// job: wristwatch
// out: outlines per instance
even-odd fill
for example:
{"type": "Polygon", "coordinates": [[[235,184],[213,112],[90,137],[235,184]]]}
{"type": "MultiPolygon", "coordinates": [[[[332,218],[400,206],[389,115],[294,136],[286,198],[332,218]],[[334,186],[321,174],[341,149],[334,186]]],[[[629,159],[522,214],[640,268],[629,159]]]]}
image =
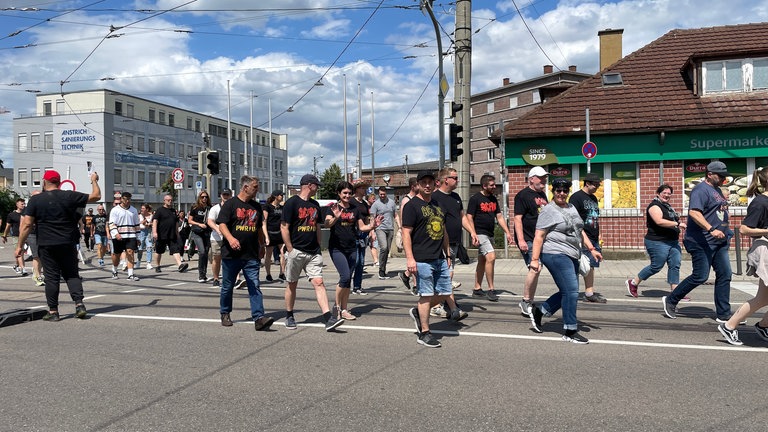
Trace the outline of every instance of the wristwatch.
{"type": "Polygon", "coordinates": [[[709,228],[708,232],[711,233],[718,228],[714,225],[712,225],[710,229],[709,228]]]}

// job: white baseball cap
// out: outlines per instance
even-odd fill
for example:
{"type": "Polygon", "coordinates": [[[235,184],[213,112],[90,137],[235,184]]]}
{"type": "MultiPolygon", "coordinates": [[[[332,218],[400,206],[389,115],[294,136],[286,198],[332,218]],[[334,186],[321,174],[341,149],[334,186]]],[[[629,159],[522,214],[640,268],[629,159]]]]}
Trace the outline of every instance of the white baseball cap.
{"type": "Polygon", "coordinates": [[[545,169],[540,166],[534,166],[529,172],[527,177],[529,178],[534,176],[539,177],[548,176],[549,174],[545,169]]]}

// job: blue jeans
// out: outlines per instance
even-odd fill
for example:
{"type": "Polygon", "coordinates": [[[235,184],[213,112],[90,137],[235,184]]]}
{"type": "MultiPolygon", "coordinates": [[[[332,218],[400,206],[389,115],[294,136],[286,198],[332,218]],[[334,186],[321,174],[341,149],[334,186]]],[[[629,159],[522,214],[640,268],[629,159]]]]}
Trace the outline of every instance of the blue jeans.
{"type": "Polygon", "coordinates": [[[542,253],[540,257],[541,263],[546,266],[553,278],[559,291],[555,293],[542,303],[540,305],[541,309],[545,316],[550,316],[555,313],[562,307],[563,313],[563,326],[565,330],[578,330],[576,313],[579,290],[578,268],[579,266],[579,261],[563,254],[552,254],[542,253]]]}
{"type": "Polygon", "coordinates": [[[352,252],[346,252],[339,249],[329,249],[330,256],[339,274],[339,279],[338,286],[341,288],[345,288],[349,289],[351,281],[353,269],[356,267],[356,262],[358,254],[357,249],[352,252]]]}
{"type": "Polygon", "coordinates": [[[242,270],[246,281],[249,295],[251,315],[254,320],[264,316],[263,296],[260,289],[259,278],[260,261],[256,259],[252,260],[234,259],[222,259],[222,269],[223,275],[221,283],[220,300],[220,313],[229,313],[232,311],[234,283],[239,272],[242,270]]]}
{"type": "Polygon", "coordinates": [[[353,288],[362,288],[362,282],[363,270],[367,248],[368,247],[358,247],[357,250],[356,262],[353,273],[353,288]]]}
{"type": "Polygon", "coordinates": [[[731,315],[730,299],[730,284],[732,276],[732,272],[728,252],[729,242],[716,245],[702,244],[685,239],[683,243],[692,260],[692,274],[683,280],[668,297],[667,301],[674,306],[692,290],[708,280],[710,268],[715,270],[714,300],[717,317],[721,319],[729,319],[731,315]]]}
{"type": "Polygon", "coordinates": [[[138,251],[146,251],[146,260],[147,264],[151,264],[152,258],[153,242],[153,238],[151,230],[141,230],[137,233],[138,245],[138,251]]]}
{"type": "Polygon", "coordinates": [[[650,264],[641,270],[637,276],[642,280],[646,280],[660,271],[666,263],[668,268],[666,281],[671,285],[677,285],[679,282],[679,273],[681,261],[681,249],[678,240],[661,241],[644,239],[645,247],[651,260],[650,264]]]}

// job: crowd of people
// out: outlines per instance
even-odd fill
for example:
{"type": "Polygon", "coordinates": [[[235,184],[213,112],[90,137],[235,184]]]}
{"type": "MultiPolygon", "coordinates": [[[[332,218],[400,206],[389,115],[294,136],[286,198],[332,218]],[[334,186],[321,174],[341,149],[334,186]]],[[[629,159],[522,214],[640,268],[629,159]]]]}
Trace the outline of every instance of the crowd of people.
{"type": "MultiPolygon", "coordinates": [[[[495,264],[494,232],[498,224],[506,243],[518,247],[528,269],[519,306],[522,314],[530,319],[533,332],[543,333],[543,319],[562,310],[563,340],[578,344],[590,343],[578,330],[579,275],[583,276],[585,302],[606,303],[606,299],[594,290],[594,274],[602,259],[598,200],[595,193],[602,185],[599,175],[585,174],[582,187],[571,194],[572,181],[561,178],[551,179],[542,167],[534,167],[527,173],[527,186],[515,195],[512,230],[506,223],[495,195],[495,177],[483,175],[480,191],[469,199],[466,210],[456,190],[460,178],[455,168],[443,168],[439,173],[421,172],[409,181],[409,193],[401,198],[399,208],[383,186],[371,203],[366,196],[367,181],[341,182],[336,186],[337,201],[322,208],[315,199],[321,181],[311,173],[301,177],[299,193],[283,202],[284,192],[274,190],[264,206],[256,200],[260,182],[255,176],[242,176],[237,194],[225,188],[214,205],[207,190],[201,191],[188,214],[174,209],[172,195],[164,196],[163,205],[155,210],[147,203],[135,209],[130,192],[119,194],[108,214],[102,203],[82,214],[86,204],[102,199],[96,172],[91,177],[91,194],[59,190],[61,179],[56,171],[45,172],[42,189],[28,200],[16,200],[16,209],[7,216],[3,242],[10,237],[15,247],[15,272],[26,276],[25,249],[32,249],[34,283],[45,286],[48,311],[43,320],[58,321],[59,284],[63,279],[75,304],[77,318],[85,318],[82,281],[77,271],[81,237],[87,250],[95,250],[98,266],[104,266],[104,256],[110,254],[112,279],[125,270],[129,281],[140,280],[135,271],[146,258],[146,269],[162,272],[161,257],[168,251],[175,261],[174,271],[185,273],[195,250],[198,256],[198,281],[220,287],[221,325],[232,326],[233,290],[247,288],[255,330],[268,330],[275,320],[265,312],[260,283],[262,260],[266,282],[274,282],[271,266],[277,265],[277,280],[285,282],[285,328],[292,330],[298,327],[294,310],[298,284],[303,272],[313,288],[326,331],[332,331],[348,321],[358,319],[349,308],[350,294],[364,295],[362,270],[368,248],[376,242],[378,279],[391,279],[387,264],[393,241],[404,251],[407,266],[396,273],[407,290],[419,298],[410,312],[420,345],[435,348],[442,344],[430,331],[430,316],[460,321],[468,317],[452,293],[461,284],[452,278],[463,230],[467,232],[478,255],[471,298],[499,301],[494,282],[495,264]],[[329,228],[328,252],[339,276],[332,303],[323,280],[322,228],[329,228]],[[558,290],[542,302],[534,301],[539,274],[546,267],[558,290]],[[548,201],[547,184],[551,185],[552,201],[548,201]]],[[[753,238],[748,255],[748,273],[759,278],[757,295],[732,313],[730,302],[731,269],[728,248],[734,233],[730,227],[728,202],[720,188],[729,176],[726,164],[716,160],[707,166],[706,178],[692,189],[686,224],[670,204],[673,187],[662,183],[645,211],[647,230],[644,242],[651,263],[625,282],[629,296],[638,298],[640,285],[666,267],[670,293],[662,298],[664,316],[677,319],[677,304],[709,277],[710,268],[715,270],[714,300],[718,330],[729,344],[742,345],[736,328],[768,301],[768,168],[757,168],[746,193],[752,200],[739,233],[753,238]],[[693,272],[680,282],[681,234],[682,243],[692,260],[693,272]]],[[[754,327],[761,338],[768,341],[768,312],[754,327]]]]}

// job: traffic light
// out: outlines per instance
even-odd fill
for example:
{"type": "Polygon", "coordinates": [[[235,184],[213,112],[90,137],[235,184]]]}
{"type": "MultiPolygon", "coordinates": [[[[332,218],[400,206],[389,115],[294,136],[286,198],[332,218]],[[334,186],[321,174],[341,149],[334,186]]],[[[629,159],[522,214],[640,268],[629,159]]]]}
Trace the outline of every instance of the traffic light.
{"type": "Polygon", "coordinates": [[[463,139],[460,135],[463,130],[463,126],[452,123],[449,126],[450,157],[451,162],[456,162],[459,156],[463,154],[463,149],[460,148],[460,146],[463,141],[463,139]]]}
{"type": "Polygon", "coordinates": [[[201,174],[205,174],[206,172],[207,156],[209,153],[209,151],[205,150],[198,152],[198,172],[201,174]]]}
{"type": "Polygon", "coordinates": [[[450,118],[455,118],[457,113],[463,110],[463,104],[458,103],[454,102],[451,102],[451,113],[450,118]]]}
{"type": "Polygon", "coordinates": [[[212,175],[219,174],[220,170],[220,166],[219,151],[208,151],[206,157],[208,161],[207,168],[208,173],[212,175]]]}

